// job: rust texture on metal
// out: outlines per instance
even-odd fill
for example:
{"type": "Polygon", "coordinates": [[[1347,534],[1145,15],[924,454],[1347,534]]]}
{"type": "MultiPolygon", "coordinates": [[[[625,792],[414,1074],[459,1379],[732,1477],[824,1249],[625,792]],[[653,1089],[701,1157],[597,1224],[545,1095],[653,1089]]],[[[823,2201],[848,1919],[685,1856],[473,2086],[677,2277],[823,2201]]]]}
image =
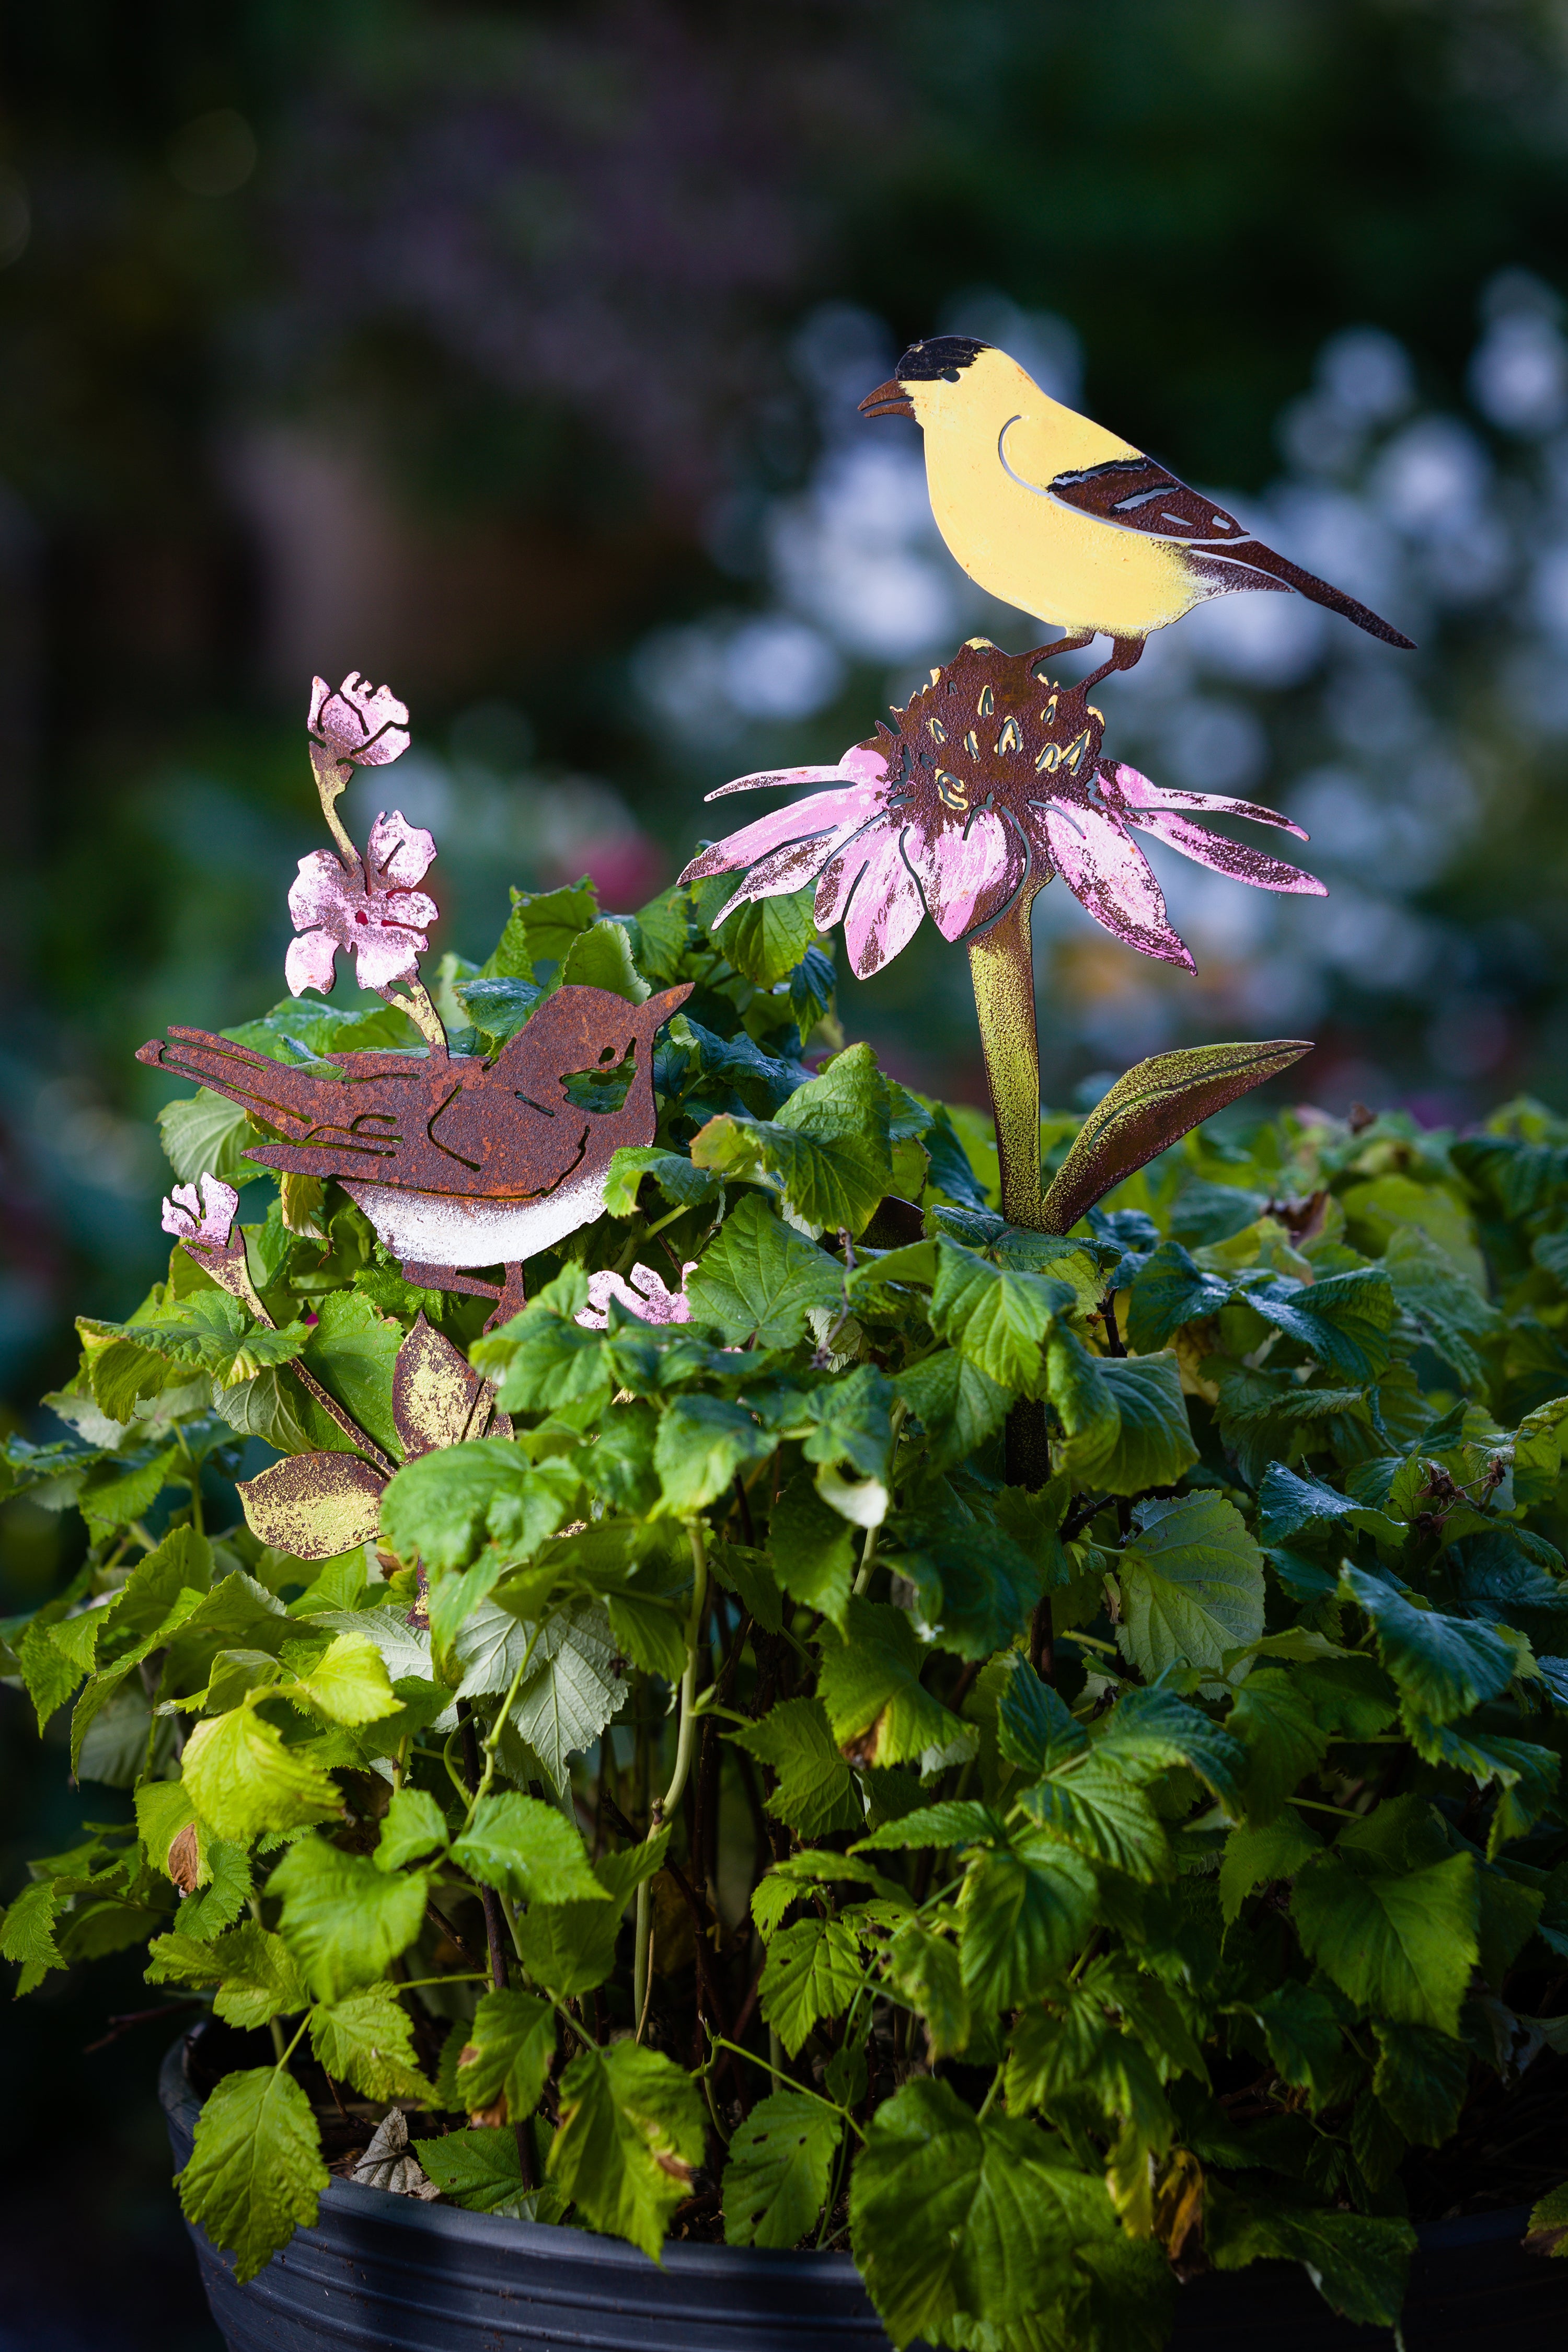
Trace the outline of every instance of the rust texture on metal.
{"type": "MultiPolygon", "coordinates": [[[[351,1421],[347,1423],[358,1444],[375,1454],[374,1462],[340,1452],[307,1453],[286,1458],[237,1486],[247,1524],[260,1540],[306,1561],[322,1561],[371,1540],[377,1535],[382,1495],[396,1465],[373,1448],[351,1421]]],[[[494,1389],[477,1373],[455,1346],[420,1314],[399,1349],[393,1377],[393,1417],[403,1460],[408,1463],[431,1451],[489,1435],[511,1436],[510,1418],[496,1411],[494,1389]]]]}

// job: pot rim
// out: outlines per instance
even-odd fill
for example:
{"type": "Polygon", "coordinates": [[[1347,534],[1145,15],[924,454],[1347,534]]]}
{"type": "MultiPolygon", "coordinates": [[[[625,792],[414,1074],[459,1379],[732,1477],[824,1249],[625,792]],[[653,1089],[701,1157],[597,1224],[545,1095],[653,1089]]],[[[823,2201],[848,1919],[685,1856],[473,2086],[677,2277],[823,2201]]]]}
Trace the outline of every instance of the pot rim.
{"type": "MultiPolygon", "coordinates": [[[[581,2260],[587,2246],[595,2263],[647,2276],[644,2265],[696,2278],[745,2269],[755,2281],[798,2273],[804,2265],[826,2284],[865,2288],[852,2254],[796,2249],[772,2250],[666,2240],[659,2265],[625,2239],[561,2224],[539,2223],[399,2196],[333,2176],[321,2198],[321,2210],[361,2221],[374,2221],[490,2252],[501,2259],[524,2253],[536,2260],[581,2260]]],[[[1417,2224],[1418,2254],[1483,2246],[1525,2237],[1531,2208],[1520,2207],[1417,2224]]],[[[184,2036],[173,2042],[159,2071],[159,2098],[166,2116],[184,2138],[192,2136],[203,2105],[186,2074],[184,2036]]]]}

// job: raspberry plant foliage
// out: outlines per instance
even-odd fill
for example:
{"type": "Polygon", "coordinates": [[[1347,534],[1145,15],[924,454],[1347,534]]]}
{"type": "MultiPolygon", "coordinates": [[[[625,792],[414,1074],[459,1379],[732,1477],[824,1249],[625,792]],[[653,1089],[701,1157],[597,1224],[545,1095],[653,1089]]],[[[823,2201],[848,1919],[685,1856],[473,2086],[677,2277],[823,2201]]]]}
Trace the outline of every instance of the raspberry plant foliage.
{"type": "MultiPolygon", "coordinates": [[[[457,1049],[493,1050],[575,959],[635,992],[696,983],[658,1046],[657,1141],[619,1156],[603,1218],[528,1268],[529,1305],[486,1336],[483,1302],[410,1287],[343,1194],[249,1185],[241,1231],[260,1321],[185,1250],[124,1324],[84,1320],[79,1372],[49,1403],[67,1433],[7,1446],[9,1487],[82,1516],[86,1554],[68,1587],[4,1632],[1,1659],[114,1823],[31,1865],[0,1927],[20,1993],[103,1952],[145,1945],[149,1982],[251,2039],[205,2105],[182,2200],[248,2277],[317,2210],[337,2118],[405,2111],[426,2194],[627,2237],[655,2260],[670,2228],[756,2246],[848,2246],[892,2335],[974,2352],[1162,2337],[1183,2277],[1272,2257],[1304,2263],[1331,2305],[1362,2322],[1395,2318],[1416,2215],[1442,2208],[1468,2119],[1549,2085],[1568,2026],[1552,2009],[1568,1958],[1568,1614],[1561,1446],[1568,1409],[1568,1127],[1518,1103],[1465,1139],[1296,1113],[1196,1129],[1052,1237],[1005,1222],[987,1123],[909,1093],[835,1027],[832,968],[805,900],[773,899],[709,934],[721,877],[605,925],[588,887],[522,898],[484,968],[447,960],[439,1001],[457,1049]],[[257,1540],[233,1492],[276,1456],[354,1451],[345,1421],[388,1463],[374,1542],[308,1564],[257,1540]],[[400,1435],[394,1372],[421,1316],[494,1386],[495,1433],[411,1454],[400,1435]],[[1046,1484],[1008,1485],[1002,1432],[1021,1401],[1037,1406],[1050,1452],[1046,1484]]],[[[416,1039],[404,1013],[290,1002],[234,1034],[280,1060],[416,1039]]],[[[199,1096],[163,1121],[176,1178],[246,1180],[244,1116],[199,1096]]],[[[1079,1122],[1043,1123],[1047,1182],[1079,1122]]]]}

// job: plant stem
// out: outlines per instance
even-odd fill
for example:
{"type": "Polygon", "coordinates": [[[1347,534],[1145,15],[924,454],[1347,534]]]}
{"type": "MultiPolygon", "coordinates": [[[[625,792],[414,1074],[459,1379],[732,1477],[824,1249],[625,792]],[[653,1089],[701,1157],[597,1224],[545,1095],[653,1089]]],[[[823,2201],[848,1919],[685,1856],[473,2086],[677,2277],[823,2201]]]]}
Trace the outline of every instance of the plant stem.
{"type": "MultiPolygon", "coordinates": [[[[657,1835],[683,1794],[697,1738],[696,1686],[702,1622],[707,1601],[708,1570],[701,1522],[694,1518],[687,1524],[694,1570],[692,1602],[686,1632],[686,1661],[680,1685],[677,1751],[671,1780],[662,1798],[652,1801],[647,1838],[657,1835]]],[[[652,1923],[650,1884],[646,1877],[637,1887],[634,1955],[633,2008],[639,2039],[649,2000],[648,1958],[652,1923]]]]}
{"type": "MultiPolygon", "coordinates": [[[[1040,1177],[1039,1062],[1031,935],[1032,905],[1038,887],[1026,885],[1012,907],[988,929],[968,941],[972,983],[993,1105],[1000,1170],[1003,1213],[1011,1224],[1045,1231],[1040,1177]]],[[[1005,1436],[1005,1473],[1008,1483],[1037,1491],[1051,1475],[1050,1452],[1044,1402],[1024,1398],[1008,1412],[1005,1436]]]]}
{"type": "MultiPolygon", "coordinates": [[[[480,1884],[479,1890],[485,1924],[491,1989],[500,1991],[507,1989],[508,1979],[500,1906],[494,1890],[480,1884]]],[[[458,1701],[459,1730],[465,1774],[470,1790],[477,1797],[479,1782],[478,1743],[470,1706],[467,1701],[458,1701]]]]}

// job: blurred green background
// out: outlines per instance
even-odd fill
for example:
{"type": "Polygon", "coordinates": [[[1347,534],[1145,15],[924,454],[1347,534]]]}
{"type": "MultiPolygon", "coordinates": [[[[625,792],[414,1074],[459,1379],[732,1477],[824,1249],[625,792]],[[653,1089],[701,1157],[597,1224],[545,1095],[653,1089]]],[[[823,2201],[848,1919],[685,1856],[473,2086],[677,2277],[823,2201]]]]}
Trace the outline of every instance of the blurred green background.
{"type": "MultiPolygon", "coordinates": [[[[835,757],[969,633],[1022,650],[1039,632],[974,593],[934,537],[913,425],[859,421],[854,403],[921,332],[981,334],[1420,641],[1403,656],[1294,598],[1234,597],[1194,614],[1104,692],[1110,749],[1167,783],[1262,797],[1307,824],[1330,900],[1274,901],[1152,851],[1198,980],[1123,951],[1053,889],[1036,917],[1047,1092],[1067,1103],[1139,1055],[1195,1036],[1314,1035],[1300,1087],[1329,1108],[1402,1102],[1440,1125],[1523,1088],[1566,1108],[1568,737],[1568,8],[1546,0],[792,0],[788,6],[587,0],[569,8],[352,0],[54,0],[0,28],[0,1386],[16,1414],[68,1368],[73,1312],[125,1313],[159,1264],[158,1084],[131,1056],[168,1019],[222,1027],[281,995],[288,880],[321,835],[302,739],[310,677],[362,670],[412,705],[416,748],[380,786],[438,840],[437,948],[484,953],[516,884],[595,875],[605,903],[632,908],[679,869],[716,782],[766,763],[835,757]]],[[[84,2059],[106,2016],[146,2002],[129,1961],[51,1992],[5,2020],[0,2352],[213,2346],[171,2214],[143,2029],[84,2059]]],[[[964,961],[925,928],[902,959],[840,1007],[907,1082],[983,1100],[964,961]]],[[[81,1816],[55,1740],[38,1753],[16,1692],[1,1689],[0,1892],[81,1816]]],[[[62,1530],[23,1503],[0,1517],[0,1611],[28,1605],[60,1572],[62,1530]]],[[[350,822],[381,804],[373,773],[350,822]]]]}

